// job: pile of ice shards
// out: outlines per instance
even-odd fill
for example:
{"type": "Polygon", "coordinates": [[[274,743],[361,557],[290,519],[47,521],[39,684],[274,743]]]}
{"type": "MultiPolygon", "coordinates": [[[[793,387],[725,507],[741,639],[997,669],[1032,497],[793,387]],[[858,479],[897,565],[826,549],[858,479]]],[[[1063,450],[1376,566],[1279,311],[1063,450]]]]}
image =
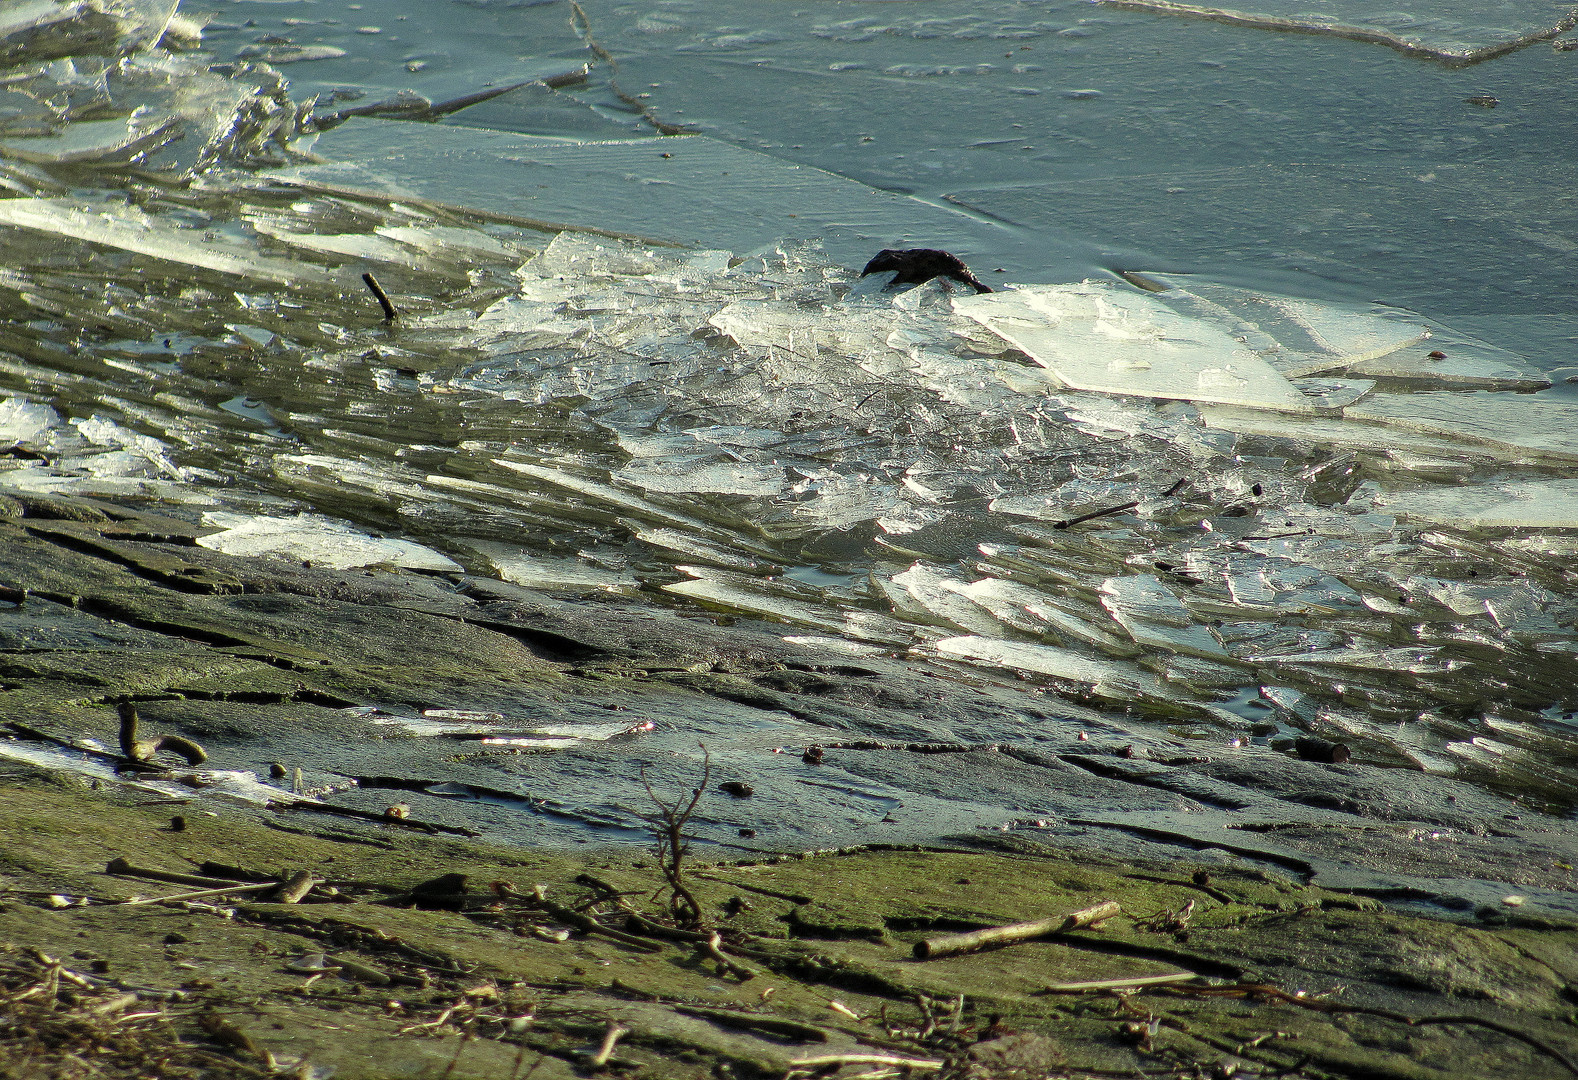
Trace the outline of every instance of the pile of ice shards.
{"type": "Polygon", "coordinates": [[[69,166],[147,172],[169,181],[188,178],[217,161],[280,161],[280,146],[296,134],[304,113],[291,104],[279,74],[265,64],[212,65],[200,56],[181,55],[164,46],[189,45],[198,27],[181,22],[171,31],[177,0],[25,0],[0,7],[0,185],[25,195],[58,190],[60,181],[49,170],[69,166]]]}
{"type": "Polygon", "coordinates": [[[1565,747],[1535,785],[1572,795],[1573,745],[1543,720],[1572,705],[1578,622],[1570,560],[1578,542],[1578,406],[1531,392],[1550,382],[1517,357],[1398,309],[1324,304],[1175,279],[1026,287],[978,297],[940,281],[892,295],[796,248],[736,259],[723,252],[666,251],[565,232],[520,271],[520,290],[495,302],[455,337],[484,355],[452,375],[432,374],[432,391],[518,402],[524,415],[558,408],[576,416],[558,440],[464,442],[442,473],[411,480],[434,491],[449,488],[561,529],[558,552],[523,571],[532,554],[513,544],[512,571],[536,586],[627,591],[637,582],[720,609],[774,619],[853,650],[890,649],[1039,677],[1076,698],[1183,721],[1249,727],[1257,705],[1268,723],[1361,741],[1372,758],[1450,771],[1496,768],[1534,744],[1565,747]],[[568,550],[580,558],[579,578],[560,561],[568,550]]]}

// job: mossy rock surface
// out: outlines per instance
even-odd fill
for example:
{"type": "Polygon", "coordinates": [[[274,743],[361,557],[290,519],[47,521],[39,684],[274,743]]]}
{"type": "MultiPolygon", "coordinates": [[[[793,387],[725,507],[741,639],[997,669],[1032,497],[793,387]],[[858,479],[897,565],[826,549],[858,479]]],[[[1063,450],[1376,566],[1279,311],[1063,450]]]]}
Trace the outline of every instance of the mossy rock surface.
{"type": "MultiPolygon", "coordinates": [[[[1086,858],[917,850],[872,850],[691,867],[686,881],[746,979],[680,941],[648,936],[646,948],[586,933],[522,898],[540,883],[553,903],[584,909],[616,929],[631,906],[662,922],[661,879],[650,859],[573,857],[374,827],[353,833],[282,831],[277,814],[259,809],[191,810],[124,781],[86,782],[11,764],[0,814],[5,850],[0,960],[14,985],[48,978],[44,955],[92,983],[62,1000],[82,1008],[119,991],[139,995],[139,1009],[167,1013],[187,1044],[242,1070],[301,1060],[347,1077],[495,1077],[512,1075],[590,1075],[587,1058],[611,1027],[626,1029],[612,1052],[619,1073],[658,1077],[782,1074],[799,1058],[869,1054],[935,1061],[959,1076],[1045,1076],[1141,1069],[1172,1076],[1229,1060],[1298,1077],[1541,1078],[1565,1073],[1554,1054],[1578,1055],[1569,973],[1578,929],[1470,926],[1405,915],[1345,896],[1217,870],[1197,880],[1187,865],[1164,870],[1086,858]],[[192,887],[106,872],[116,857],[134,866],[192,875],[207,862],[281,878],[303,869],[342,889],[337,902],[272,903],[265,894],[127,906],[125,899],[181,894],[192,887]],[[1096,927],[926,962],[913,957],[914,942],[969,929],[1066,914],[1109,899],[1122,911],[1096,927]],[[464,875],[469,910],[433,910],[387,903],[442,875],[464,875]],[[1066,984],[1195,976],[1185,982],[1049,993],[1066,984]],[[292,970],[319,953],[336,973],[292,970]]],[[[223,1075],[221,1064],[198,1065],[193,1075],[223,1075]]]]}

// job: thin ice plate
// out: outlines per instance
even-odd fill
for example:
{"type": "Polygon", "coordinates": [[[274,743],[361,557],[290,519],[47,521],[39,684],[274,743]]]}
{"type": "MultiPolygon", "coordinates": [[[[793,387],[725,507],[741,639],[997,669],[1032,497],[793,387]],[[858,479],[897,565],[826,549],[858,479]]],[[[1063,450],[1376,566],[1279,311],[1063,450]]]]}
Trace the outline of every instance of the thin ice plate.
{"type": "Polygon", "coordinates": [[[1386,424],[1452,440],[1463,440],[1460,448],[1473,450],[1477,444],[1547,457],[1578,461],[1578,405],[1533,394],[1498,393],[1481,391],[1460,393],[1373,394],[1344,410],[1348,418],[1386,424]]]}
{"type": "Polygon", "coordinates": [[[1213,325],[1181,316],[1149,295],[1098,282],[1069,286],[1037,286],[996,294],[955,298],[955,310],[976,320],[1029,354],[1069,387],[1106,393],[1188,400],[1291,411],[1310,411],[1312,402],[1255,352],[1213,325]]]}
{"type": "Polygon", "coordinates": [[[703,136],[582,143],[463,127],[355,118],[319,137],[313,152],[334,162],[356,162],[358,170],[327,164],[273,170],[270,178],[317,189],[380,196],[396,192],[448,207],[462,207],[525,223],[551,223],[744,252],[785,237],[823,237],[833,260],[861,264],[883,246],[943,246],[966,257],[996,244],[992,230],[969,217],[896,193],[883,191],[807,166],[792,164],[703,136]]]}

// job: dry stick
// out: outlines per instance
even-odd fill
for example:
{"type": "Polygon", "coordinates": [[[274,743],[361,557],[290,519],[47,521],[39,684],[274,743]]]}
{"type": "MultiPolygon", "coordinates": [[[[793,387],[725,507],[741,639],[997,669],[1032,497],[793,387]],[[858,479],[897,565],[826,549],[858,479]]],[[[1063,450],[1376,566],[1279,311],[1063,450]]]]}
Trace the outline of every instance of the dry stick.
{"type": "Polygon", "coordinates": [[[1164,987],[1164,991],[1175,995],[1205,997],[1220,996],[1237,997],[1261,995],[1313,1011],[1325,1013],[1346,1013],[1371,1015],[1409,1026],[1431,1026],[1453,1024],[1483,1027],[1522,1042],[1557,1061],[1574,1075],[1578,1077],[1578,1064],[1555,1048],[1530,1035],[1494,1021],[1466,1015],[1452,1015],[1415,1017],[1390,1010],[1344,1004],[1301,997],[1270,985],[1241,983],[1214,987],[1164,987]]]}
{"type": "Polygon", "coordinates": [[[1051,984],[1044,988],[1045,993],[1074,993],[1137,988],[1185,982],[1198,978],[1197,973],[1184,971],[1164,975],[1056,984],[1051,984]]]}
{"type": "Polygon", "coordinates": [[[1139,504],[1138,500],[1124,504],[1092,512],[1072,518],[1054,522],[1052,526],[1055,529],[1065,529],[1084,522],[1118,514],[1137,507],[1139,504]]]}
{"type": "Polygon", "coordinates": [[[542,885],[533,886],[533,895],[537,906],[559,921],[567,923],[589,933],[599,934],[647,952],[661,952],[665,948],[661,944],[615,930],[600,923],[591,917],[548,899],[542,885]]]}
{"type": "Polygon", "coordinates": [[[363,281],[375,297],[383,311],[385,322],[392,322],[398,317],[398,312],[387,295],[371,272],[366,272],[361,275],[363,281]]]}
{"type": "Polygon", "coordinates": [[[903,1068],[929,1070],[941,1069],[944,1063],[936,1060],[907,1058],[884,1055],[846,1054],[848,1055],[831,1055],[808,1058],[792,1059],[788,1063],[792,1068],[817,1069],[828,1066],[840,1066],[848,1064],[861,1064],[884,1065],[903,1068]]]}
{"type": "Polygon", "coordinates": [[[629,1033],[630,1029],[610,1020],[598,1050],[587,1058],[587,1065],[593,1069],[601,1069],[607,1065],[612,1055],[615,1046],[619,1039],[629,1033]]]}
{"type": "Polygon", "coordinates": [[[277,883],[264,883],[203,890],[152,898],[130,900],[118,902],[113,906],[136,906],[180,902],[202,898],[262,891],[277,888],[277,883]]]}
{"type": "Polygon", "coordinates": [[[923,940],[914,945],[914,955],[919,959],[932,959],[976,950],[991,945],[1005,945],[1066,932],[1095,924],[1119,914],[1121,907],[1116,901],[1105,901],[1096,905],[1070,913],[1064,916],[985,929],[978,931],[923,940]]]}

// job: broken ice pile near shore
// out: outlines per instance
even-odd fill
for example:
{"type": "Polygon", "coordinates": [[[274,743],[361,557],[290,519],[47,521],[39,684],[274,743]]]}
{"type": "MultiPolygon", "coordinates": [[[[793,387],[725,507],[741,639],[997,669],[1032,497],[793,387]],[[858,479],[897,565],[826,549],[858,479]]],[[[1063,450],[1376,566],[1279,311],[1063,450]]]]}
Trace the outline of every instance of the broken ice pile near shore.
{"type": "MultiPolygon", "coordinates": [[[[720,252],[667,251],[565,232],[521,270],[519,292],[499,300],[452,340],[481,350],[484,358],[432,383],[448,393],[514,401],[538,424],[546,410],[569,410],[561,440],[468,442],[443,471],[491,472],[495,488],[467,493],[538,521],[579,522],[573,551],[625,591],[630,578],[717,609],[781,621],[813,636],[1045,677],[1074,696],[1192,721],[1246,726],[1245,688],[1272,722],[1373,743],[1373,756],[1444,770],[1493,766],[1515,724],[1572,701],[1578,618],[1569,559],[1578,542],[1578,406],[1528,391],[1550,382],[1517,357],[1398,309],[1321,304],[1179,279],[1032,286],[976,297],[939,280],[899,294],[879,292],[806,250],[785,247],[741,260],[720,252]],[[1486,734],[1475,719],[1494,713],[1505,725],[1486,734]]],[[[459,482],[429,474],[434,490],[459,482]]]]}
{"type": "Polygon", "coordinates": [[[220,160],[247,162],[281,161],[280,145],[295,135],[305,114],[290,103],[282,77],[266,64],[215,65],[170,51],[169,47],[183,45],[196,28],[182,23],[172,30],[177,0],[30,0],[0,7],[0,159],[0,186],[26,194],[61,190],[56,180],[36,167],[135,168],[170,180],[189,177],[220,160]]]}

